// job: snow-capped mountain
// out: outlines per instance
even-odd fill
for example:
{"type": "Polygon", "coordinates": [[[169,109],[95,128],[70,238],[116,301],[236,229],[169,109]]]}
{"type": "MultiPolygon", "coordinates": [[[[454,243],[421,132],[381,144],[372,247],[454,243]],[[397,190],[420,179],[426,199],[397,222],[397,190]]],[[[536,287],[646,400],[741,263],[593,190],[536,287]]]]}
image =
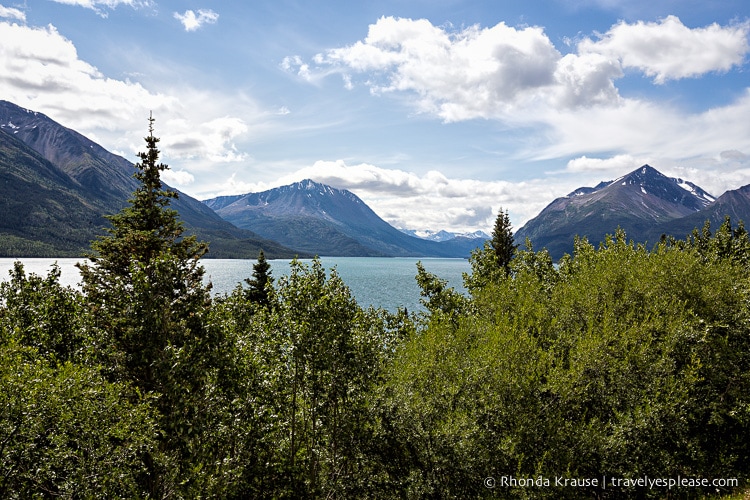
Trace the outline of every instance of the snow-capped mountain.
{"type": "Polygon", "coordinates": [[[426,230],[419,230],[405,229],[401,228],[400,231],[408,235],[431,241],[437,241],[439,242],[452,240],[457,238],[472,239],[481,239],[483,240],[490,239],[489,235],[482,231],[478,231],[466,233],[458,233],[442,230],[438,231],[426,230]]]}
{"type": "Polygon", "coordinates": [[[214,210],[223,218],[241,228],[249,229],[265,237],[305,251],[323,256],[405,256],[468,257],[477,240],[450,239],[446,241],[429,241],[401,232],[382,219],[359,198],[348,190],[339,189],[307,179],[300,182],[257,193],[220,197],[203,201],[207,206],[214,210]]]}
{"type": "MultiPolygon", "coordinates": [[[[0,255],[19,256],[78,256],[88,251],[90,244],[108,223],[103,215],[116,213],[124,206],[138,183],[132,176],[135,171],[131,162],[112,153],[79,133],[56,122],[42,113],[26,109],[4,100],[0,100],[0,225],[0,255]]],[[[285,248],[274,242],[262,239],[251,232],[234,227],[197,200],[184,194],[170,204],[178,212],[189,233],[195,233],[199,239],[210,242],[210,256],[255,258],[262,247],[268,257],[290,257],[300,253],[297,249],[285,248]]]]}
{"type": "Polygon", "coordinates": [[[536,249],[547,248],[554,259],[571,252],[575,236],[586,236],[593,244],[603,240],[606,234],[612,234],[619,227],[625,230],[629,238],[639,241],[655,243],[647,238],[653,228],[701,211],[713,204],[716,200],[712,195],[693,183],[677,178],[667,177],[649,165],[645,165],[626,175],[611,181],[603,182],[594,187],[583,187],[553,201],[536,217],[519,229],[515,236],[516,242],[523,245],[527,237],[536,249]]]}

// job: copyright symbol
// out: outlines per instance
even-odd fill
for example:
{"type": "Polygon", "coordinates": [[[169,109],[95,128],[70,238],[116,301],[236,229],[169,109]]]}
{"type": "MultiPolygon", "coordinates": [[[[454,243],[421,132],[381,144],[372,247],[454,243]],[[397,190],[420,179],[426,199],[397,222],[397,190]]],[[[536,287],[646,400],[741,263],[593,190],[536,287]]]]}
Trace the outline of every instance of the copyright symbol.
{"type": "Polygon", "coordinates": [[[495,478],[491,477],[486,477],[484,480],[484,486],[489,489],[491,489],[495,488],[496,484],[495,478]]]}

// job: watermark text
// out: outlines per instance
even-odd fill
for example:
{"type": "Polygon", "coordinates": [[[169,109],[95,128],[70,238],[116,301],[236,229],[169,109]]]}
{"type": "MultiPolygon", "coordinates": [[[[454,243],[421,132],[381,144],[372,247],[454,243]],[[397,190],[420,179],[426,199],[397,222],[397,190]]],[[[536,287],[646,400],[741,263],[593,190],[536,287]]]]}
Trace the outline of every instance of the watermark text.
{"type": "Polygon", "coordinates": [[[600,477],[582,478],[575,478],[560,476],[545,477],[540,475],[535,477],[519,477],[511,476],[485,477],[484,486],[489,489],[498,488],[546,488],[550,487],[563,488],[590,488],[613,489],[644,488],[653,489],[700,488],[735,488],[739,486],[739,480],[735,478],[723,478],[713,479],[693,477],[684,477],[680,476],[669,478],[653,478],[646,475],[637,477],[627,477],[623,478],[604,475],[600,477]]]}

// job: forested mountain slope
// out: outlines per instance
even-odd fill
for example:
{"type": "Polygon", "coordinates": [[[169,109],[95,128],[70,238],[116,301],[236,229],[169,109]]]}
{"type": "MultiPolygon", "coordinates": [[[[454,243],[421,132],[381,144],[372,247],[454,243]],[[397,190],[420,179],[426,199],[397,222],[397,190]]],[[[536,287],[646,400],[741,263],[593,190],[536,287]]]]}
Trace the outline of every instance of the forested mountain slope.
{"type": "MultiPolygon", "coordinates": [[[[0,165],[6,178],[4,203],[20,210],[7,224],[30,226],[23,232],[5,232],[9,237],[0,238],[0,254],[10,256],[38,255],[53,256],[80,255],[107,223],[103,216],[115,213],[124,206],[137,184],[132,177],[134,170],[131,162],[106,150],[77,132],[63,126],[41,113],[27,110],[7,101],[0,101],[0,131],[4,132],[4,163],[0,165]],[[68,215],[40,219],[32,205],[49,205],[72,189],[80,202],[93,212],[91,217],[71,204],[68,215]],[[45,190],[32,189],[29,183],[39,183],[45,190]],[[11,175],[10,171],[24,170],[24,174],[11,175]],[[28,159],[29,155],[35,157],[34,162],[28,159]]],[[[199,201],[181,192],[173,204],[188,230],[211,243],[211,257],[234,257],[255,258],[262,247],[269,257],[292,257],[300,253],[228,223],[199,201]]]]}

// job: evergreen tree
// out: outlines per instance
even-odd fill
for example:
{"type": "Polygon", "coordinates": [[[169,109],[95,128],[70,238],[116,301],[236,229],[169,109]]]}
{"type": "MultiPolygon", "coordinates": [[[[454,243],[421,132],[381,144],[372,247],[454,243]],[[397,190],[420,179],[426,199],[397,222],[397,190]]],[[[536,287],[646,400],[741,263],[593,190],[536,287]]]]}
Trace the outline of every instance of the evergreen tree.
{"type": "Polygon", "coordinates": [[[91,264],[81,264],[82,285],[92,329],[102,343],[102,364],[108,367],[111,378],[132,382],[141,392],[157,394],[163,434],[161,452],[175,460],[176,467],[150,470],[148,489],[153,496],[182,495],[191,496],[198,491],[205,493],[213,487],[205,482],[223,482],[209,464],[222,468],[221,461],[212,455],[220,446],[221,432],[215,430],[225,408],[219,382],[222,351],[221,332],[209,323],[211,300],[209,289],[202,281],[204,271],[198,260],[207,252],[207,245],[196,241],[195,236],[183,236],[183,227],[175,210],[169,208],[170,200],[177,198],[177,193],[163,187],[159,174],[168,167],[158,162],[158,140],[153,133],[154,119],[150,117],[146,152],[140,153],[134,177],[141,183],[121,213],[109,217],[112,227],[105,236],[92,243],[91,264]]]}
{"type": "Polygon", "coordinates": [[[176,211],[169,207],[170,200],[177,198],[177,193],[163,188],[159,173],[169,167],[159,162],[158,138],[153,135],[154,118],[150,117],[146,151],[138,154],[141,161],[135,165],[136,171],[133,177],[141,183],[129,200],[130,205],[117,214],[107,217],[113,226],[106,230],[109,234],[91,243],[95,254],[89,257],[93,265],[80,264],[83,289],[97,325],[107,333],[121,359],[117,360],[123,375],[144,390],[157,390],[159,384],[154,372],[165,347],[186,340],[175,338],[176,331],[173,327],[179,325],[184,333],[203,328],[194,315],[209,305],[208,289],[202,285],[203,268],[198,265],[199,258],[207,252],[207,245],[196,241],[195,236],[182,237],[183,227],[176,211]]]}
{"type": "Polygon", "coordinates": [[[179,198],[176,191],[165,189],[161,182],[160,173],[168,168],[166,164],[158,163],[159,154],[158,145],[159,139],[153,135],[154,118],[149,117],[149,135],[145,139],[148,151],[137,153],[141,161],[134,166],[137,170],[133,176],[141,183],[129,200],[130,205],[117,214],[106,217],[112,223],[112,228],[108,229],[109,236],[98,239],[92,244],[92,248],[98,255],[90,257],[100,270],[115,276],[128,276],[131,263],[147,264],[167,251],[186,264],[194,263],[209,250],[206,244],[197,242],[195,236],[183,237],[183,226],[176,211],[169,208],[170,200],[179,198]]]}
{"type": "Polygon", "coordinates": [[[504,269],[509,270],[511,261],[515,254],[517,246],[514,242],[513,232],[508,213],[509,212],[501,210],[497,216],[492,234],[491,245],[497,258],[497,264],[504,269]]]}
{"type": "Polygon", "coordinates": [[[267,284],[274,282],[271,276],[270,266],[265,257],[263,250],[261,249],[258,256],[257,263],[253,265],[253,278],[244,280],[250,286],[246,291],[246,298],[252,302],[257,303],[263,306],[268,306],[269,302],[268,292],[266,288],[267,284]]]}

